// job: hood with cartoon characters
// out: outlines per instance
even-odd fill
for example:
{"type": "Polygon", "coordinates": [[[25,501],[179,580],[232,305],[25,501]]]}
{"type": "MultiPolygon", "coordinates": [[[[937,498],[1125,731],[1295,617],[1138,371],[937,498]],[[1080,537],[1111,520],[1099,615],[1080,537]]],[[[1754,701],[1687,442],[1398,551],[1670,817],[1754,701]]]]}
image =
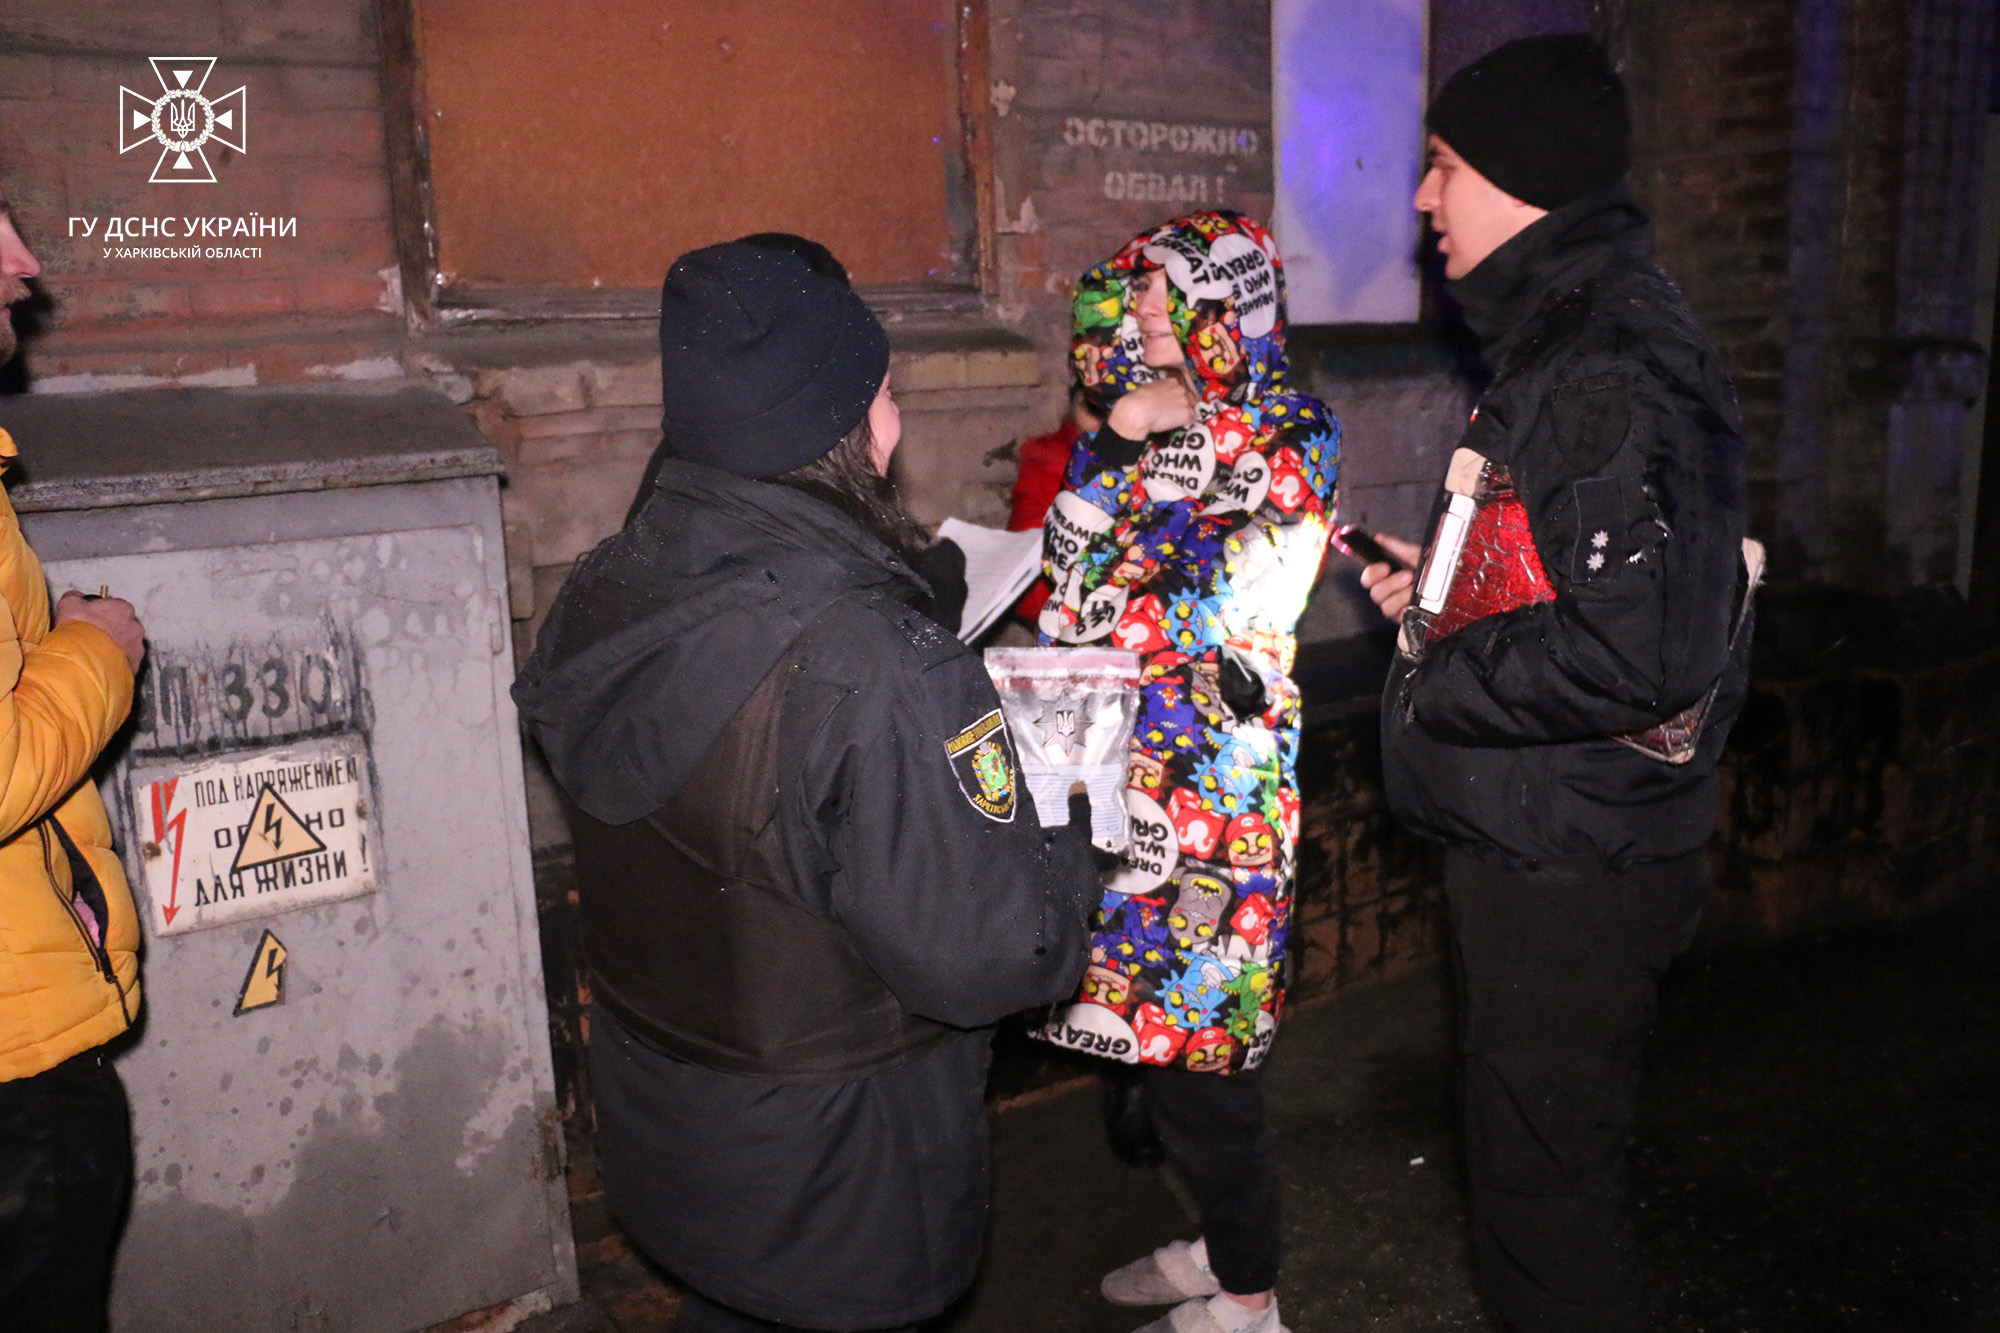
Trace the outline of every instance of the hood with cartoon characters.
{"type": "Polygon", "coordinates": [[[1166,373],[1144,365],[1130,282],[1132,278],[1163,268],[1169,278],[1169,315],[1203,400],[1240,403],[1285,389],[1285,309],[1282,265],[1275,242],[1260,223],[1230,211],[1191,213],[1137,236],[1110,259],[1086,273],[1077,286],[1072,364],[1081,383],[1093,398],[1105,404],[1166,373]]]}
{"type": "Polygon", "coordinates": [[[1168,273],[1169,314],[1199,396],[1193,423],[1137,445],[1106,430],[1079,441],[1045,526],[1044,567],[1053,591],[1038,620],[1044,644],[1109,644],[1142,655],[1141,705],[1129,759],[1125,800],[1138,853],[1109,885],[1093,924],[1092,962],[1076,1000],[1055,1010],[1039,1032],[1045,1040],[1123,1060],[1221,1073],[1257,1067],[1270,1045],[1286,988],[1299,813],[1296,777],[1300,700],[1291,676],[1295,624],[1316,578],[1335,510],[1339,428],[1324,404],[1285,386],[1283,275],[1275,244],[1260,224],[1230,212],[1180,217],[1136,238],[1079,283],[1074,361],[1081,382],[1099,401],[1111,401],[1164,373],[1143,365],[1132,279],[1157,268],[1168,273]]]}

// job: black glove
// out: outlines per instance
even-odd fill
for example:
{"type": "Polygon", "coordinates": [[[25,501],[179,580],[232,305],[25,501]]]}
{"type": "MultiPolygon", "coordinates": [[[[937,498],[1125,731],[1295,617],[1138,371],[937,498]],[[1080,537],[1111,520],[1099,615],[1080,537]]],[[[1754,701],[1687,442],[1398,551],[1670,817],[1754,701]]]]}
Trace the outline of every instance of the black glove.
{"type": "Polygon", "coordinates": [[[949,539],[941,538],[933,542],[916,563],[916,571],[933,589],[928,603],[919,603],[917,608],[941,626],[955,634],[959,631],[968,594],[965,553],[957,544],[949,539]]]}
{"type": "Polygon", "coordinates": [[[1225,703],[1239,719],[1248,719],[1261,716],[1269,707],[1269,696],[1264,680],[1237,652],[1226,647],[1221,650],[1219,668],[1219,688],[1225,703]]]}
{"type": "Polygon", "coordinates": [[[1067,828],[1078,836],[1087,848],[1093,868],[1101,875],[1120,867],[1124,862],[1122,857],[1098,848],[1092,841],[1092,804],[1087,790],[1081,781],[1073,784],[1068,797],[1069,821],[1067,828]]]}

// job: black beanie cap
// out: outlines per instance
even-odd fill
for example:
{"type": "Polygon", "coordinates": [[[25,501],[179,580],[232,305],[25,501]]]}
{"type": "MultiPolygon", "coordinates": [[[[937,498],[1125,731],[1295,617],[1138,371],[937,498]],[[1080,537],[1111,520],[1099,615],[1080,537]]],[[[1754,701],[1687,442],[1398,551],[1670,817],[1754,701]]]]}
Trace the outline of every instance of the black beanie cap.
{"type": "Polygon", "coordinates": [[[845,268],[829,249],[820,243],[794,233],[778,232],[753,233],[739,238],[738,243],[763,249],[789,251],[798,255],[816,272],[836,279],[847,286],[852,284],[845,268]]]}
{"type": "Polygon", "coordinates": [[[691,252],[676,259],[665,279],[661,301],[660,335],[665,446],[672,455],[750,478],[771,478],[816,460],[832,449],[862,420],[888,372],[890,345],[879,322],[845,280],[822,271],[795,249],[735,241],[691,252]]]}
{"type": "Polygon", "coordinates": [[[1625,87],[1596,42],[1580,33],[1519,38],[1501,46],[1455,73],[1436,94],[1425,117],[1426,127],[1497,188],[1527,203],[1549,211],[1619,183],[1629,170],[1630,114],[1625,87]]]}

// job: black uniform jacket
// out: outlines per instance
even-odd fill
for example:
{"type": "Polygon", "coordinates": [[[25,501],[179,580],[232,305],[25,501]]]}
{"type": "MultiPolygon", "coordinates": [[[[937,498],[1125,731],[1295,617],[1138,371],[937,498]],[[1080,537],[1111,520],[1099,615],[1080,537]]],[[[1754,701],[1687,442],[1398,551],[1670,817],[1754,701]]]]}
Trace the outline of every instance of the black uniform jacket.
{"type": "Polygon", "coordinates": [[[585,559],[560,596],[515,692],[563,790],[591,822],[633,829],[674,809],[669,831],[683,844],[728,841],[737,814],[762,802],[771,827],[742,834],[775,849],[794,911],[713,912],[642,864],[610,883],[579,871],[587,958],[638,999],[617,1018],[600,1011],[592,1036],[592,1073],[605,1186],[621,1222],[650,1255],[711,1296],[762,1317],[814,1327],[879,1327],[934,1315],[972,1281],[988,1204],[982,1091],[988,1025],[1007,1013],[1067,996],[1081,974],[1096,883],[1080,832],[1043,832],[997,721],[998,700],[977,656],[905,603],[926,590],[902,562],[846,515],[797,491],[669,458],[635,519],[585,559]],[[815,1043],[814,1007],[853,1003],[854,986],[821,996],[813,973],[782,962],[818,947],[782,937],[792,929],[839,933],[858,967],[907,1021],[897,1028],[828,1011],[815,1043]],[[704,763],[752,695],[773,700],[775,756],[745,767],[704,763]],[[609,919],[650,941],[638,953],[590,931],[609,919]],[[638,894],[687,909],[683,921],[645,922],[638,894]],[[775,793],[732,791],[752,770],[775,775],[775,793]],[[642,1041],[643,1018],[690,1042],[642,1041]],[[774,1016],[784,1040],[758,1045],[772,1025],[740,1015],[774,1016]],[[621,916],[593,912],[593,895],[617,901],[621,916]],[[981,750],[966,738],[992,735],[1002,748],[981,750]],[[717,828],[695,827],[711,802],[717,828]],[[703,992],[677,1006],[675,986],[703,992]]]}
{"type": "Polygon", "coordinates": [[[1644,258],[1646,220],[1620,188],[1564,206],[1517,234],[1450,289],[1482,343],[1493,377],[1460,444],[1509,468],[1555,599],[1478,620],[1427,646],[1417,661],[1399,653],[1388,681],[1383,717],[1385,779],[1394,812],[1419,832],[1508,865],[1620,869],[1702,847],[1715,821],[1717,756],[1744,696],[1750,635],[1729,633],[1744,587],[1742,446],[1732,385],[1678,290],[1644,258]],[[1672,717],[1716,688],[1698,753],[1686,764],[1662,763],[1610,738],[1672,717]]]}

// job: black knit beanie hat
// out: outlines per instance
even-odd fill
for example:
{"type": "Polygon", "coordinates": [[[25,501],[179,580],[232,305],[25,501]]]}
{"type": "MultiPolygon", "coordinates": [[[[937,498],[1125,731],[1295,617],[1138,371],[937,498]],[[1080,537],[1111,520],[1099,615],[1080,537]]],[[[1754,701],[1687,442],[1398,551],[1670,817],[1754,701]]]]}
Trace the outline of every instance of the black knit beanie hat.
{"type": "Polygon", "coordinates": [[[1426,127],[1497,188],[1527,203],[1549,211],[1620,182],[1629,167],[1630,114],[1624,85],[1595,41],[1580,34],[1526,37],[1508,42],[1454,74],[1435,96],[1425,117],[1426,127]]]}
{"type": "Polygon", "coordinates": [[[675,456],[748,477],[775,477],[825,455],[861,421],[888,372],[889,344],[879,322],[844,280],[819,271],[794,250],[736,241],[691,252],[676,260],[664,281],[660,327],[665,447],[675,456]]]}

